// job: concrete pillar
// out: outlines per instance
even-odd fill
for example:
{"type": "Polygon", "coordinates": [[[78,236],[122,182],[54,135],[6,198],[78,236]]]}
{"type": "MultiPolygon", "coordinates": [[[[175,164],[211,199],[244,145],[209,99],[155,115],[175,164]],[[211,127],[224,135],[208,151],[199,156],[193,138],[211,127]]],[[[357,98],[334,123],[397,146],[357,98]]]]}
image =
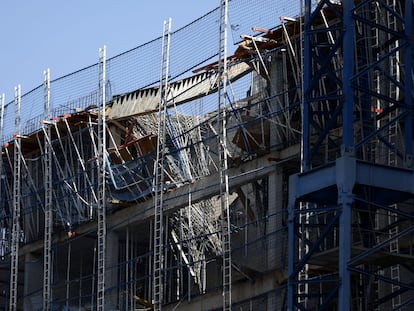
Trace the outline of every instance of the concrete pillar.
{"type": "MultiPolygon", "coordinates": [[[[286,63],[287,52],[285,50],[274,52],[271,57],[271,62],[269,68],[270,81],[269,88],[270,96],[272,96],[271,102],[271,111],[273,112],[280,111],[289,105],[289,100],[287,92],[288,84],[286,73],[287,72],[286,63]]],[[[282,114],[277,114],[272,117],[276,119],[270,125],[270,147],[278,145],[287,139],[288,139],[289,135],[290,118],[289,117],[290,113],[287,111],[282,114]]]]}
{"type": "MultiPolygon", "coordinates": [[[[285,230],[282,230],[283,224],[283,194],[283,175],[281,169],[277,169],[276,173],[269,175],[268,180],[268,214],[267,233],[267,266],[268,270],[274,272],[275,283],[279,283],[283,281],[286,274],[285,270],[287,251],[287,238],[285,234],[285,230]]],[[[283,299],[280,291],[268,293],[267,310],[275,310],[280,307],[283,299]]]]}
{"type": "Polygon", "coordinates": [[[23,302],[24,306],[24,310],[29,311],[41,310],[43,303],[42,297],[43,277],[43,262],[41,257],[38,257],[32,254],[26,254],[24,264],[24,300],[23,302]]]}
{"type": "Polygon", "coordinates": [[[268,266],[270,270],[282,268],[284,263],[282,261],[286,254],[285,247],[286,247],[282,230],[283,222],[283,175],[281,169],[277,169],[276,173],[269,175],[268,180],[268,221],[266,229],[267,229],[268,243],[268,254],[267,258],[268,266]]]}
{"type": "MultiPolygon", "coordinates": [[[[285,234],[285,230],[282,230],[284,213],[283,212],[284,193],[283,176],[282,168],[278,168],[275,173],[268,176],[268,219],[266,235],[268,236],[267,241],[267,264],[268,270],[274,272],[275,282],[279,283],[283,281],[286,274],[285,269],[287,253],[287,238],[285,234]]],[[[286,51],[279,51],[272,54],[272,60],[269,72],[271,78],[270,95],[273,96],[279,94],[277,99],[272,100],[272,111],[277,111],[288,105],[287,93],[283,94],[287,85],[286,76],[286,51]]],[[[285,128],[278,126],[277,122],[280,122],[289,127],[289,120],[287,116],[279,117],[276,123],[270,123],[270,147],[279,145],[282,140],[287,139],[289,135],[285,128]]],[[[269,293],[267,299],[267,310],[275,310],[280,307],[283,299],[280,291],[269,293]]]]}
{"type": "MultiPolygon", "coordinates": [[[[279,167],[276,172],[268,176],[268,214],[267,235],[269,235],[268,257],[267,257],[269,269],[281,269],[282,267],[281,259],[285,256],[283,236],[282,237],[282,232],[274,233],[282,228],[283,206],[283,172],[279,167]]],[[[275,52],[272,56],[272,60],[269,72],[271,80],[270,92],[272,96],[283,92],[286,83],[283,72],[285,71],[283,58],[286,52],[275,52]]],[[[284,129],[272,122],[270,126],[270,146],[274,146],[280,143],[279,139],[286,137],[283,135],[284,129]]],[[[286,98],[282,96],[276,100],[272,100],[272,110],[275,111],[282,109],[284,105],[289,104],[282,101],[286,98]]],[[[284,122],[285,118],[277,120],[284,122]]]]}
{"type": "Polygon", "coordinates": [[[105,286],[105,310],[109,311],[118,310],[118,295],[119,291],[118,282],[118,272],[119,250],[119,237],[117,233],[113,231],[108,231],[106,237],[106,263],[105,286]]]}

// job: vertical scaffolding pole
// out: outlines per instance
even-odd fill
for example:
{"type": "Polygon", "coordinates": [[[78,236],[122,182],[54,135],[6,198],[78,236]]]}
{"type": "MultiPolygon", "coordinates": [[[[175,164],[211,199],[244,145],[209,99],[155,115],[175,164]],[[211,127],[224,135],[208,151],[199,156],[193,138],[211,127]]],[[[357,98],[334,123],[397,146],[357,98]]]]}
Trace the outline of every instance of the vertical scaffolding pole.
{"type": "MultiPolygon", "coordinates": [[[[3,159],[2,155],[3,149],[3,136],[4,116],[4,111],[5,99],[5,95],[3,92],[2,95],[0,97],[0,123],[0,197],[2,194],[2,184],[1,179],[3,168],[3,159]]],[[[0,256],[3,256],[2,250],[0,247],[0,256]]],[[[0,211],[2,208],[1,203],[1,199],[0,202],[0,211]]]]}
{"type": "Polygon", "coordinates": [[[5,96],[5,95],[3,92],[2,95],[0,97],[0,106],[1,104],[0,110],[1,108],[0,115],[0,143],[2,143],[3,136],[3,132],[4,118],[3,120],[4,114],[5,96]]]}
{"type": "Polygon", "coordinates": [[[3,176],[3,138],[4,116],[5,94],[3,93],[0,97],[0,106],[1,104],[0,111],[0,199],[0,217],[5,219],[0,220],[0,247],[0,259],[4,256],[6,252],[6,238],[5,234],[6,226],[6,217],[5,206],[2,206],[2,200],[7,201],[1,197],[3,193],[2,186],[2,180],[1,176],[3,176]],[[3,234],[4,231],[4,236],[3,234]]]}
{"type": "MultiPolygon", "coordinates": [[[[401,81],[400,63],[404,60],[401,59],[400,51],[392,53],[389,58],[389,73],[391,77],[397,81],[401,81]]],[[[393,11],[386,13],[386,19],[389,29],[393,31],[398,31],[397,17],[393,13],[397,11],[397,4],[395,0],[388,0],[387,4],[393,11]]],[[[399,215],[388,211],[388,231],[391,238],[399,234],[399,215]]],[[[396,283],[391,284],[391,289],[392,293],[398,293],[400,289],[399,283],[400,281],[400,264],[395,264],[390,267],[390,279],[396,283]]],[[[399,143],[399,129],[401,125],[398,121],[389,125],[388,135],[388,139],[391,144],[396,147],[399,143]]],[[[393,166],[398,166],[399,162],[396,148],[390,148],[388,152],[388,165],[393,166]]],[[[397,101],[400,99],[400,89],[394,83],[390,81],[389,86],[389,96],[397,101]]],[[[398,254],[400,248],[399,243],[399,239],[395,239],[390,244],[389,249],[390,253],[398,254]]],[[[393,309],[397,309],[401,304],[401,295],[392,295],[394,296],[391,300],[391,305],[393,309]]],[[[399,113],[401,113],[398,108],[388,114],[389,123],[396,118],[399,113]]],[[[394,50],[398,50],[400,43],[396,40],[394,43],[390,44],[388,48],[391,53],[394,50]]],[[[397,204],[392,206],[396,211],[398,208],[397,204]]],[[[404,158],[404,163],[406,163],[407,157],[404,158]]],[[[389,35],[390,39],[388,40],[392,40],[392,35],[389,35]]]]}
{"type": "Polygon", "coordinates": [[[18,273],[18,266],[19,262],[18,258],[19,254],[20,220],[21,203],[20,199],[21,191],[21,164],[20,145],[21,141],[20,130],[20,117],[21,95],[21,89],[19,84],[15,89],[15,96],[14,100],[15,110],[15,123],[14,146],[13,189],[13,216],[11,248],[11,259],[10,282],[10,299],[9,310],[13,311],[17,310],[18,273]]]}
{"type": "Polygon", "coordinates": [[[161,69],[160,78],[160,98],[158,122],[158,132],[157,149],[156,162],[154,166],[154,213],[154,244],[153,267],[153,302],[155,311],[162,309],[164,286],[163,274],[164,266],[164,259],[163,230],[164,232],[163,210],[164,166],[166,130],[166,120],[168,89],[169,63],[170,43],[171,27],[171,17],[168,21],[164,21],[163,32],[161,69]]]}
{"type": "Polygon", "coordinates": [[[99,60],[98,64],[99,72],[99,99],[98,122],[98,184],[98,198],[97,211],[98,225],[97,235],[98,245],[97,282],[97,311],[103,311],[105,306],[104,295],[105,297],[105,267],[106,245],[106,194],[105,179],[106,137],[105,133],[106,129],[106,117],[105,108],[106,100],[105,96],[106,68],[106,47],[104,47],[99,49],[99,60]]]}
{"type": "MultiPolygon", "coordinates": [[[[413,42],[412,38],[413,34],[413,17],[412,13],[414,4],[413,5],[413,1],[406,0],[404,8],[405,12],[404,44],[406,45],[405,52],[405,68],[404,66],[405,74],[405,86],[404,93],[405,107],[405,112],[411,112],[413,105],[412,89],[413,81],[413,42]]],[[[412,134],[413,126],[413,121],[412,117],[407,117],[405,123],[405,149],[406,153],[405,160],[405,165],[410,168],[414,167],[413,166],[412,159],[413,132],[412,134]]]]}
{"type": "Polygon", "coordinates": [[[44,168],[45,214],[44,248],[43,285],[43,310],[47,311],[51,310],[51,275],[52,271],[51,262],[51,238],[53,227],[52,196],[52,153],[49,139],[47,138],[51,137],[51,129],[47,122],[51,119],[50,110],[50,71],[48,68],[44,73],[44,82],[43,86],[44,90],[44,121],[42,125],[44,128],[45,135],[44,140],[44,168]]]}
{"type": "Polygon", "coordinates": [[[219,157],[220,165],[219,169],[220,181],[221,215],[221,235],[223,264],[222,271],[223,282],[222,286],[223,310],[231,310],[231,250],[229,206],[229,185],[228,181],[227,140],[226,115],[227,81],[227,36],[228,14],[228,0],[220,0],[220,7],[219,40],[219,51],[218,70],[219,78],[218,103],[220,131],[219,140],[219,157]]]}

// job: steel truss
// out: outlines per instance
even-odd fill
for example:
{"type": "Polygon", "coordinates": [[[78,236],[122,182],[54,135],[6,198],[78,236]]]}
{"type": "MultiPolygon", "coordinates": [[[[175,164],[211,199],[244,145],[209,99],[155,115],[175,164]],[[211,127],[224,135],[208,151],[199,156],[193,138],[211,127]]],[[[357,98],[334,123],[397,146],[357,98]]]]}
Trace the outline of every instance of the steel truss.
{"type": "Polygon", "coordinates": [[[408,203],[414,196],[412,186],[414,173],[411,168],[412,136],[412,1],[344,1],[340,4],[325,0],[319,1],[317,6],[312,12],[311,1],[307,0],[305,4],[304,31],[304,55],[303,154],[302,173],[290,177],[289,196],[289,211],[288,310],[385,310],[398,309],[411,302],[402,295],[414,290],[411,280],[398,279],[386,270],[398,264],[403,265],[413,260],[412,253],[404,253],[405,249],[397,242],[413,233],[413,216],[408,203]],[[324,23],[323,14],[330,14],[332,23],[324,23]],[[306,266],[308,278],[299,278],[306,266]],[[389,161],[389,154],[397,156],[399,161],[389,161]],[[300,291],[304,284],[309,288],[306,292],[300,291]]]}

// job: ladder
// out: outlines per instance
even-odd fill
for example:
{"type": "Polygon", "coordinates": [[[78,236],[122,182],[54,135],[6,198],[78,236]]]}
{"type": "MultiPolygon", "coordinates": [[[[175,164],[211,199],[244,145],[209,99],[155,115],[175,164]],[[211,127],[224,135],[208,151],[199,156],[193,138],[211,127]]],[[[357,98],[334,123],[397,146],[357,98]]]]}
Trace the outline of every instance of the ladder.
{"type": "Polygon", "coordinates": [[[44,142],[44,174],[45,216],[44,249],[43,290],[43,310],[47,311],[51,311],[51,275],[52,271],[51,260],[51,238],[53,227],[52,193],[53,189],[52,178],[52,155],[50,143],[48,137],[51,137],[51,129],[47,122],[51,119],[50,108],[50,72],[49,69],[44,72],[44,82],[43,86],[44,90],[44,120],[43,125],[45,133],[44,142]]]}
{"type": "MultiPolygon", "coordinates": [[[[399,123],[391,121],[397,116],[399,112],[397,108],[394,111],[389,113],[389,122],[394,122],[389,125],[388,137],[390,145],[394,147],[394,149],[389,148],[388,159],[388,165],[393,166],[398,166],[396,150],[398,147],[399,123]]],[[[389,66],[390,76],[398,82],[401,78],[399,64],[400,52],[395,52],[390,55],[390,61],[389,66]]],[[[397,223],[398,221],[398,215],[394,213],[390,213],[388,214],[390,228],[389,233],[390,238],[398,234],[399,230],[397,223]]],[[[389,30],[397,31],[398,27],[396,17],[392,12],[387,12],[387,21],[389,30]]],[[[400,94],[399,89],[393,82],[389,82],[389,97],[395,100],[399,100],[400,94]]],[[[400,280],[400,267],[398,264],[390,267],[390,278],[398,283],[400,280]]],[[[399,254],[399,244],[398,239],[394,239],[390,244],[389,249],[390,253],[395,254],[399,254]]],[[[392,308],[394,309],[401,305],[401,295],[397,295],[392,298],[392,308]]],[[[397,10],[396,0],[388,0],[387,4],[393,11],[397,10]]],[[[389,46],[390,52],[398,47],[398,41],[396,41],[389,46]]],[[[391,286],[393,293],[399,290],[401,287],[393,283],[391,286]]],[[[399,207],[395,204],[392,207],[396,209],[399,207]]]]}
{"type": "Polygon", "coordinates": [[[218,76],[219,77],[218,100],[219,122],[220,126],[219,145],[219,160],[220,164],[219,168],[220,182],[221,221],[221,233],[222,255],[223,262],[222,271],[223,284],[222,285],[223,310],[231,310],[231,248],[231,227],[229,211],[229,194],[228,169],[227,152],[228,154],[227,143],[226,112],[227,80],[227,36],[228,14],[228,0],[220,0],[219,43],[218,76]]]}
{"type": "MultiPolygon", "coordinates": [[[[389,114],[389,119],[388,119],[391,123],[389,127],[388,138],[390,145],[394,147],[394,149],[390,148],[388,154],[388,165],[393,166],[397,166],[397,154],[395,150],[398,146],[398,130],[399,124],[396,122],[392,122],[394,120],[399,113],[398,109],[394,109],[394,111],[389,114]]],[[[400,56],[400,52],[395,52],[390,55],[389,64],[389,68],[390,76],[398,82],[401,78],[400,70],[399,68],[400,56]]],[[[393,31],[398,31],[398,27],[396,17],[393,13],[387,11],[387,20],[388,28],[393,31]]],[[[399,100],[400,95],[400,91],[393,81],[389,81],[389,97],[395,100],[399,100]]],[[[388,0],[387,3],[389,7],[395,11],[397,8],[395,1],[397,0],[388,0]]],[[[394,41],[396,42],[390,44],[389,48],[389,52],[391,52],[397,48],[398,48],[398,41],[394,41]]]]}
{"type": "Polygon", "coordinates": [[[106,245],[106,189],[105,185],[106,145],[106,134],[105,136],[106,125],[105,106],[106,102],[105,98],[106,62],[106,47],[105,47],[99,49],[99,60],[98,64],[99,76],[99,99],[98,120],[98,154],[97,158],[98,172],[97,209],[97,245],[97,311],[104,311],[105,307],[105,303],[104,299],[105,293],[105,267],[106,245]]]}
{"type": "MultiPolygon", "coordinates": [[[[309,228],[308,230],[309,222],[309,212],[299,214],[299,220],[301,239],[302,242],[298,245],[298,259],[301,260],[307,255],[309,251],[309,247],[306,241],[310,240],[309,239],[309,228]]],[[[298,297],[297,302],[305,308],[307,307],[308,298],[309,290],[309,265],[305,264],[303,268],[298,275],[298,287],[297,291],[298,293],[298,297]]],[[[308,210],[308,203],[300,203],[300,210],[308,210]]]]}
{"type": "Polygon", "coordinates": [[[163,238],[164,224],[163,213],[164,171],[166,128],[166,120],[168,93],[169,60],[170,48],[171,24],[171,17],[168,21],[164,21],[162,40],[162,47],[160,81],[160,98],[158,122],[158,134],[156,160],[154,167],[154,180],[153,184],[154,198],[154,236],[153,275],[153,303],[155,311],[162,309],[164,289],[163,288],[164,259],[163,250],[164,252],[163,238]]]}
{"type": "MultiPolygon", "coordinates": [[[[380,163],[384,164],[384,149],[382,148],[379,140],[377,140],[374,148],[371,157],[376,163],[380,163]]],[[[371,26],[371,34],[373,38],[372,43],[372,50],[379,50],[380,45],[380,32],[378,27],[371,26]]],[[[380,94],[381,92],[382,81],[381,74],[378,70],[373,75],[372,85],[376,93],[380,94]]],[[[380,232],[381,229],[386,225],[386,221],[379,211],[377,211],[375,217],[375,232],[380,232]]],[[[376,21],[380,23],[382,16],[382,11],[380,7],[379,3],[375,3],[372,9],[372,14],[376,21]]],[[[377,277],[373,281],[373,287],[375,295],[377,299],[382,296],[382,292],[381,283],[377,277]]],[[[379,112],[384,108],[383,103],[380,99],[376,98],[375,103],[374,110],[379,112]]],[[[381,128],[383,121],[377,118],[377,113],[375,113],[375,129],[377,130],[381,128]]],[[[382,239],[381,235],[377,235],[375,239],[376,239],[376,244],[381,243],[382,239]]],[[[384,269],[379,269],[378,274],[382,276],[386,273],[384,269]]],[[[380,57],[378,53],[373,56],[375,57],[372,61],[378,61],[380,57]]],[[[373,308],[373,311],[379,311],[380,307],[378,305],[373,308]]]]}
{"type": "Polygon", "coordinates": [[[11,252],[10,288],[10,298],[9,311],[16,311],[17,309],[18,274],[18,261],[19,249],[20,227],[20,217],[21,203],[20,199],[21,191],[21,164],[20,145],[21,141],[20,130],[20,117],[21,95],[21,89],[19,84],[15,89],[15,96],[14,100],[15,110],[15,124],[14,145],[14,160],[13,175],[14,179],[13,186],[13,210],[12,229],[11,252]]]}

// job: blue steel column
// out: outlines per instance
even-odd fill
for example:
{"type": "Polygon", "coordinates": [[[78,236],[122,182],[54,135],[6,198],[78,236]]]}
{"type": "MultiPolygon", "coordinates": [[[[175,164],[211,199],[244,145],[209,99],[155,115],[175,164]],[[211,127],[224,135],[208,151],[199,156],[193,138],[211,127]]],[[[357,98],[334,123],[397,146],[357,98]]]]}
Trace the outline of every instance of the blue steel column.
{"type": "Polygon", "coordinates": [[[412,168],[412,112],[412,90],[413,86],[412,71],[413,70],[412,65],[413,50],[412,43],[412,18],[413,2],[409,0],[405,0],[405,38],[407,46],[405,49],[405,95],[405,105],[408,115],[406,119],[405,126],[405,153],[406,151],[405,164],[410,168],[412,168]]]}
{"type": "Polygon", "coordinates": [[[353,153],[354,143],[354,130],[353,125],[354,121],[353,117],[354,109],[354,94],[352,86],[352,78],[354,74],[355,62],[355,45],[354,22],[352,15],[355,1],[347,0],[343,2],[343,25],[344,29],[343,48],[343,81],[342,79],[343,87],[344,104],[343,109],[343,128],[342,155],[346,154],[353,153]]]}
{"type": "Polygon", "coordinates": [[[351,286],[350,272],[348,268],[348,263],[351,258],[352,207],[353,201],[352,191],[354,186],[355,174],[354,142],[354,91],[352,85],[352,78],[354,74],[355,62],[355,35],[353,13],[354,1],[347,0],[342,2],[343,8],[343,24],[344,30],[343,45],[343,76],[342,78],[344,102],[342,116],[343,114],[343,127],[342,148],[341,152],[342,158],[337,161],[337,171],[338,203],[341,209],[341,214],[339,220],[339,268],[340,284],[338,296],[338,310],[343,311],[350,310],[351,286]]]}
{"type": "Polygon", "coordinates": [[[346,155],[338,159],[336,163],[336,170],[338,194],[338,204],[341,209],[341,214],[339,220],[339,252],[338,267],[340,279],[340,284],[338,296],[338,311],[343,311],[350,310],[351,292],[351,283],[350,272],[348,268],[348,264],[351,258],[351,239],[352,207],[354,199],[352,192],[355,183],[356,173],[356,159],[352,156],[346,155]]]}
{"type": "Polygon", "coordinates": [[[309,143],[310,137],[310,122],[309,117],[310,103],[309,96],[308,92],[310,88],[311,74],[311,58],[310,39],[310,35],[309,33],[311,25],[311,0],[305,0],[304,32],[304,47],[303,52],[304,54],[303,59],[304,63],[303,70],[303,77],[302,86],[304,91],[302,101],[302,142],[301,140],[302,147],[301,164],[302,168],[302,172],[308,170],[310,167],[310,157],[309,159],[310,151],[309,143]]]}

